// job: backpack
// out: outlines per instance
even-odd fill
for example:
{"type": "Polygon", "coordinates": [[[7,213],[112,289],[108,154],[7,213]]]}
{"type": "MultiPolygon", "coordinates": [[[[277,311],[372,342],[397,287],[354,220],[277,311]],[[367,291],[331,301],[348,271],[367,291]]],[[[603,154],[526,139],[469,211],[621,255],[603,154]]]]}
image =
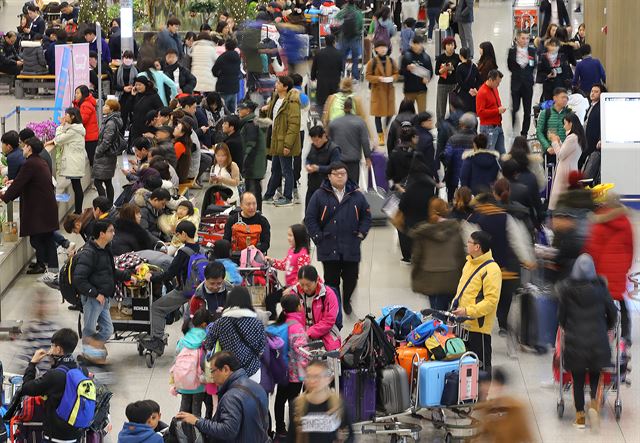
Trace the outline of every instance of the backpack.
{"type": "Polygon", "coordinates": [[[441,330],[447,333],[449,328],[439,320],[435,319],[431,319],[424,322],[410,332],[406,337],[406,342],[414,346],[422,346],[426,342],[428,338],[432,336],[436,330],[441,330]]]}
{"type": "Polygon", "coordinates": [[[240,256],[239,266],[242,268],[262,268],[266,264],[266,260],[263,253],[259,249],[255,248],[246,248],[241,251],[240,256]]]}
{"type": "Polygon", "coordinates": [[[59,418],[71,426],[78,429],[84,429],[89,427],[92,423],[94,419],[96,408],[96,387],[92,379],[84,373],[81,369],[77,368],[70,369],[64,366],[61,366],[55,369],[66,373],[66,379],[64,392],[56,411],[59,418]]]}
{"type": "MultiPolygon", "coordinates": [[[[332,121],[336,119],[345,115],[344,109],[344,105],[345,101],[349,98],[353,98],[353,94],[336,93],[331,103],[329,113],[329,120],[332,121]]],[[[355,114],[356,110],[355,102],[356,101],[352,100],[353,106],[352,112],[355,114]]]]}
{"type": "Polygon", "coordinates": [[[238,222],[232,225],[231,236],[232,251],[237,252],[246,249],[250,246],[255,246],[259,243],[262,232],[262,226],[258,224],[253,225],[249,225],[243,222],[239,215],[238,222]]]}
{"type": "Polygon", "coordinates": [[[386,337],[379,325],[372,316],[368,316],[356,323],[352,332],[345,341],[340,353],[342,363],[345,367],[354,369],[361,368],[381,368],[395,363],[395,349],[392,344],[386,337]]]}
{"type": "Polygon", "coordinates": [[[205,280],[204,271],[209,262],[209,261],[205,254],[200,253],[196,253],[190,248],[186,246],[180,249],[185,252],[189,257],[187,268],[187,278],[183,285],[183,295],[190,297],[194,294],[197,287],[205,280]]]}
{"type": "Polygon", "coordinates": [[[201,432],[195,426],[179,420],[174,417],[171,422],[168,433],[164,438],[164,442],[177,443],[204,443],[207,441],[201,432]]]}
{"type": "Polygon", "coordinates": [[[84,246],[83,246],[74,254],[68,257],[68,258],[62,266],[58,274],[58,284],[63,300],[74,306],[81,306],[81,298],[79,293],[73,283],[73,276],[78,256],[85,251],[84,246]]]}
{"type": "Polygon", "coordinates": [[[219,340],[215,346],[210,355],[205,355],[203,367],[204,366],[202,378],[204,383],[210,384],[215,383],[213,376],[213,367],[214,367],[212,363],[213,357],[216,353],[221,351],[221,346],[219,340]]]}
{"type": "Polygon", "coordinates": [[[280,336],[266,332],[265,340],[266,340],[265,350],[260,357],[261,363],[261,378],[260,385],[264,388],[267,393],[272,393],[276,385],[286,385],[289,383],[288,370],[288,333],[285,341],[280,336]]]}
{"type": "Polygon", "coordinates": [[[200,386],[203,378],[203,371],[200,364],[202,352],[200,348],[196,349],[191,349],[184,347],[176,357],[174,364],[171,368],[170,372],[173,377],[174,384],[177,390],[195,390],[200,386]]]}
{"type": "Polygon", "coordinates": [[[340,27],[340,31],[345,39],[352,39],[358,36],[356,11],[352,8],[347,8],[344,15],[342,24],[340,27]]]}
{"type": "Polygon", "coordinates": [[[459,358],[466,350],[464,343],[461,339],[449,333],[443,333],[439,331],[435,331],[432,336],[427,339],[425,345],[429,351],[429,358],[432,360],[453,360],[459,358]]]}
{"type": "Polygon", "coordinates": [[[275,324],[271,324],[265,328],[266,333],[275,336],[280,337],[283,341],[283,345],[282,350],[284,362],[288,368],[289,352],[289,335],[288,330],[290,325],[293,324],[293,321],[288,321],[279,325],[275,324]]]}
{"type": "Polygon", "coordinates": [[[373,38],[373,42],[382,41],[388,46],[386,47],[391,47],[391,41],[389,32],[385,25],[381,25],[379,21],[376,21],[375,29],[373,38]]]}
{"type": "Polygon", "coordinates": [[[393,305],[382,308],[382,316],[377,319],[378,322],[382,328],[389,327],[394,333],[396,340],[402,341],[413,329],[421,325],[422,321],[421,316],[405,306],[399,305],[393,305]]]}

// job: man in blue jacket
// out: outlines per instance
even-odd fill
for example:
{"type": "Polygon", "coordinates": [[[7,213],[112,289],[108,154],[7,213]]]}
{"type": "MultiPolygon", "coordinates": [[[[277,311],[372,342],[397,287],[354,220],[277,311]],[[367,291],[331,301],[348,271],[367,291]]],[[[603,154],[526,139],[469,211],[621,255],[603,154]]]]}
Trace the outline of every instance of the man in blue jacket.
{"type": "Polygon", "coordinates": [[[167,20],[167,28],[158,33],[157,40],[157,48],[160,54],[165,54],[168,49],[172,48],[176,50],[180,60],[183,55],[181,38],[178,34],[181,23],[179,19],[175,17],[172,17],[167,20]]]}
{"type": "Polygon", "coordinates": [[[580,47],[583,52],[583,57],[576,67],[572,84],[579,87],[582,92],[590,92],[593,85],[606,84],[606,75],[605,70],[601,63],[598,59],[592,57],[591,52],[591,47],[588,43],[580,47]]]}
{"type": "Polygon", "coordinates": [[[269,406],[267,395],[263,388],[257,383],[248,378],[238,359],[231,352],[223,351],[215,354],[212,361],[214,382],[218,385],[218,396],[219,402],[215,414],[211,420],[196,417],[192,414],[184,412],[178,412],[176,418],[196,427],[201,433],[205,434],[205,441],[209,440],[243,443],[264,443],[270,440],[267,433],[269,422],[268,410],[269,406]]]}
{"type": "Polygon", "coordinates": [[[96,29],[93,27],[88,27],[84,32],[85,41],[89,44],[89,51],[98,52],[97,46],[99,42],[101,46],[101,57],[103,62],[107,64],[111,63],[111,55],[110,51],[109,46],[104,37],[101,37],[100,42],[97,41],[96,29]]]}
{"type": "Polygon", "coordinates": [[[367,235],[371,225],[370,207],[363,193],[359,191],[357,184],[348,179],[347,166],[340,161],[330,165],[328,179],[324,180],[319,190],[314,193],[307,208],[304,221],[310,235],[317,247],[318,260],[323,263],[325,281],[328,286],[339,288],[341,276],[343,283],[343,309],[348,316],[352,313],[351,298],[357,284],[361,254],[361,243],[367,235]]]}

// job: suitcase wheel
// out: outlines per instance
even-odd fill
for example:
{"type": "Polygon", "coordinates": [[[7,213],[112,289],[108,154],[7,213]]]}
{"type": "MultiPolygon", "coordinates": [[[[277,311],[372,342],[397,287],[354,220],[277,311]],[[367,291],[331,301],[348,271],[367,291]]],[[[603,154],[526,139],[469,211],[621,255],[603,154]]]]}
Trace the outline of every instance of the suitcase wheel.
{"type": "Polygon", "coordinates": [[[560,399],[557,403],[557,412],[558,418],[562,418],[564,414],[564,400],[560,399]]]}
{"type": "Polygon", "coordinates": [[[615,417],[616,421],[619,421],[621,416],[622,410],[622,403],[620,400],[616,400],[614,408],[615,417]]]}

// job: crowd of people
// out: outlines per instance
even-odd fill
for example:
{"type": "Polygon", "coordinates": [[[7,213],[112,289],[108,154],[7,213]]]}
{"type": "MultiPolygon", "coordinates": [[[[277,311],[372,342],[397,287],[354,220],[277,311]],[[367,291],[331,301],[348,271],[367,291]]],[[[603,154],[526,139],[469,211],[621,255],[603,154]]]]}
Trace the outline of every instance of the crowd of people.
{"type": "MultiPolygon", "coordinates": [[[[207,439],[230,441],[334,441],[341,429],[352,442],[351,414],[331,387],[333,374],[326,361],[309,359],[304,346],[319,339],[327,352],[341,349],[342,315],[353,316],[363,244],[377,215],[360,183],[367,179],[363,166],[397,199],[398,211],[390,218],[398,233],[402,262],[411,265],[411,288],[428,297],[430,307],[468,318],[466,349],[478,354],[482,371],[492,372],[492,330],[497,319],[500,340],[508,334],[511,301],[529,272],[539,267],[533,245],[552,231],[553,265],[545,275],[557,285],[558,319],[566,334],[565,366],[573,373],[577,426],[585,427],[584,383],[588,372],[594,398],[599,372],[610,360],[607,332],[615,323],[619,303],[623,340],[631,346],[631,325],[625,301],[626,277],[633,258],[633,234],[628,212],[614,194],[598,200],[584,184],[599,184],[600,94],[606,92],[604,68],[592,55],[584,24],[573,37],[563,0],[543,0],[541,8],[549,11],[538,38],[518,30],[507,56],[514,141],[502,130],[506,108],[498,91],[503,77],[491,42],[481,42],[474,62],[474,1],[427,0],[427,30],[416,27],[417,10],[379,6],[366,29],[365,11],[356,0],[348,0],[341,5],[275,1],[259,8],[255,22],[238,23],[225,11],[197,32],[180,33],[181,20],[171,16],[160,33],[146,33],[141,44],[123,52],[118,20],[114,20],[100,42],[92,25],[78,23],[78,8],[63,1],[60,19],[48,28],[37,5],[29,4],[17,32],[5,33],[0,51],[0,71],[8,74],[53,72],[56,45],[79,37],[90,44],[91,84],[78,87],[53,140],[43,143],[29,130],[2,134],[8,181],[0,196],[5,203],[20,198],[20,236],[28,236],[37,256],[27,271],[48,283],[59,281],[58,245],[74,258],[63,265],[79,298],[70,308],[82,311],[81,355],[86,363],[102,365],[108,363],[106,343],[114,331],[111,313],[123,282],[148,279],[163,290],[150,307],[151,327],[139,345],[161,357],[166,349],[166,324],[187,304],[170,379],[173,393],[181,396],[179,411],[170,426],[160,422],[160,407],[152,399],[129,403],[119,442],[161,441],[158,431],[191,425],[207,439]],[[285,273],[284,289],[267,297],[267,313],[255,308],[250,291],[242,286],[236,263],[241,250],[285,273]],[[289,250],[282,261],[269,256],[273,227],[261,209],[266,205],[284,207],[304,204],[304,220],[293,220],[287,232],[289,250]],[[275,408],[270,412],[264,354],[277,330],[283,331],[288,352],[286,378],[275,388],[275,408]],[[54,178],[69,179],[74,195],[73,211],[62,223],[67,233],[80,235],[85,243],[80,249],[60,234],[54,178]],[[308,82],[301,76],[303,37],[323,13],[331,14],[331,32],[316,43],[308,82]],[[207,248],[198,239],[201,218],[219,206],[232,207],[219,241],[207,248]],[[159,249],[167,255],[163,271],[140,276],[140,266],[115,266],[121,256],[159,249]],[[115,96],[97,97],[97,64],[110,80],[115,96]],[[85,210],[82,180],[89,172],[98,195],[85,210]],[[117,196],[114,184],[120,154],[127,183],[117,196]],[[436,110],[427,110],[427,90],[437,76],[436,110]],[[185,195],[205,188],[205,203],[200,209],[185,195]],[[534,84],[543,84],[539,104],[532,107],[534,84]],[[371,91],[368,107],[359,93],[367,82],[371,91]],[[396,109],[396,88],[401,76],[403,99],[396,109]],[[306,196],[300,199],[301,177],[306,170],[306,196]],[[311,264],[312,241],[321,270],[311,264]],[[433,44],[438,55],[432,60],[425,47],[433,44]],[[444,39],[433,42],[436,25],[444,39]],[[103,121],[98,122],[97,106],[102,106],[103,121]],[[536,133],[530,131],[533,107],[536,133]]],[[[62,370],[36,377],[36,367],[48,354],[55,368],[75,369],[76,332],[62,328],[52,336],[50,351],[36,350],[25,375],[23,395],[47,395],[45,434],[50,441],[79,441],[81,431],[55,415],[66,385],[62,370]]],[[[587,411],[592,426],[597,427],[599,405],[592,401],[587,411]]]]}

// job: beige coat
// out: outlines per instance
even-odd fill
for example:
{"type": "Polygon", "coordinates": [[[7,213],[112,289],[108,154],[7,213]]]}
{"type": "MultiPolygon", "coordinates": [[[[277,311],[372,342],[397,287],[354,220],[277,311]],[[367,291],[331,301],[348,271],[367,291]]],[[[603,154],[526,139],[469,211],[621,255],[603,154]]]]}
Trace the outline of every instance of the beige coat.
{"type": "Polygon", "coordinates": [[[85,135],[86,131],[84,127],[81,123],[57,126],[54,140],[57,151],[56,158],[57,162],[57,172],[59,176],[71,178],[82,178],[85,174],[85,170],[88,159],[85,147],[85,135]]]}
{"type": "Polygon", "coordinates": [[[367,63],[366,68],[366,79],[371,85],[370,115],[378,117],[389,117],[396,114],[395,103],[395,87],[393,82],[389,83],[383,83],[379,81],[383,77],[393,77],[394,82],[397,80],[399,71],[396,63],[388,56],[385,64],[376,56],[367,63]]]}
{"type": "Polygon", "coordinates": [[[197,79],[195,90],[202,93],[215,91],[216,79],[213,75],[212,69],[218,56],[215,43],[208,40],[198,40],[193,43],[191,59],[191,72],[197,79]]]}

